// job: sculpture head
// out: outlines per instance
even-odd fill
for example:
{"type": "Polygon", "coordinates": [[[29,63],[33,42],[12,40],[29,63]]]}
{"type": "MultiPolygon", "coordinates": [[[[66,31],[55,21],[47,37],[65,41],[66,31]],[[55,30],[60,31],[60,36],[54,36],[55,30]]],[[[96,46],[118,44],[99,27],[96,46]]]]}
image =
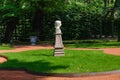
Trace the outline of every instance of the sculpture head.
{"type": "Polygon", "coordinates": [[[60,20],[56,20],[55,23],[55,27],[60,27],[62,24],[60,20]]]}

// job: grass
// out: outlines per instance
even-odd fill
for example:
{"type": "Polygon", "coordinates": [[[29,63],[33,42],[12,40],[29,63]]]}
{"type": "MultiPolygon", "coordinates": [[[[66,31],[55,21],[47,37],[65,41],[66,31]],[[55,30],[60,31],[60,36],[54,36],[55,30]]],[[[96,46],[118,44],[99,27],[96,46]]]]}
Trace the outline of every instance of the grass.
{"type": "Polygon", "coordinates": [[[120,42],[112,41],[96,40],[85,40],[83,41],[68,42],[65,42],[65,47],[78,48],[107,48],[116,47],[120,47],[120,42]]]}
{"type": "Polygon", "coordinates": [[[0,65],[0,68],[3,69],[9,68],[10,69],[26,69],[33,72],[40,73],[80,73],[95,72],[110,71],[120,69],[120,56],[116,56],[105,54],[104,55],[103,51],[99,51],[95,50],[91,51],[87,50],[86,51],[72,50],[65,50],[65,56],[59,57],[54,57],[53,54],[53,50],[37,50],[33,51],[28,51],[13,53],[7,53],[1,54],[8,57],[8,61],[7,62],[0,65]]]}
{"type": "MultiPolygon", "coordinates": [[[[120,47],[120,42],[118,42],[115,40],[107,40],[97,39],[99,40],[95,39],[97,40],[63,40],[64,45],[65,47],[74,48],[107,48],[120,47]]],[[[44,45],[54,45],[54,40],[50,40],[52,41],[38,41],[37,44],[44,45]]],[[[30,45],[30,43],[28,42],[16,42],[13,44],[18,45],[30,45]]]]}
{"type": "Polygon", "coordinates": [[[0,45],[0,50],[9,50],[13,48],[9,45],[11,44],[4,44],[0,45]]]}

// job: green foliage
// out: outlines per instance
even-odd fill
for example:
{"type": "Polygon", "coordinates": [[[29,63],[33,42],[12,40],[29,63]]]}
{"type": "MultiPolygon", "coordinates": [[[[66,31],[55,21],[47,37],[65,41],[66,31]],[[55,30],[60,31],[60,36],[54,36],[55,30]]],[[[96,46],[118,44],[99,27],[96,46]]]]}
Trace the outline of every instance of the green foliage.
{"type": "Polygon", "coordinates": [[[12,0],[14,1],[10,1],[4,0],[3,3],[3,5],[0,5],[0,11],[1,15],[0,15],[2,19],[6,19],[10,17],[18,17],[19,13],[19,6],[18,6],[16,1],[12,0]]]}
{"type": "Polygon", "coordinates": [[[89,51],[69,50],[65,50],[65,56],[59,57],[54,57],[53,54],[53,50],[34,50],[36,51],[32,51],[18,52],[13,54],[11,53],[4,53],[3,55],[8,57],[9,60],[5,63],[0,65],[0,68],[5,69],[28,69],[26,70],[38,73],[82,73],[93,72],[97,72],[110,71],[120,69],[120,56],[116,56],[105,54],[104,55],[103,51],[99,51],[93,50],[94,51],[87,50],[89,51]]]}
{"type": "Polygon", "coordinates": [[[92,0],[90,4],[82,3],[84,2],[79,2],[68,4],[67,3],[67,8],[63,11],[66,11],[59,15],[59,16],[63,22],[63,30],[64,36],[63,34],[64,39],[84,39],[89,38],[93,35],[91,34],[101,34],[100,31],[102,18],[103,8],[103,4],[101,4],[102,2],[100,1],[96,2],[92,2],[92,0]],[[93,5],[94,3],[94,7],[93,5]],[[99,5],[100,4],[102,5],[99,5]]]}
{"type": "MultiPolygon", "coordinates": [[[[91,38],[92,35],[112,35],[117,32],[114,32],[114,29],[116,29],[116,26],[114,27],[113,21],[110,20],[114,20],[112,13],[112,10],[114,13],[114,6],[119,7],[118,2],[119,4],[119,0],[1,0],[0,3],[0,16],[1,20],[0,22],[10,20],[11,17],[16,17],[21,20],[25,18],[30,19],[32,19],[34,16],[36,11],[38,10],[42,10],[43,14],[43,22],[41,21],[44,27],[43,30],[42,35],[44,35],[45,39],[53,39],[54,37],[54,21],[58,19],[62,21],[63,27],[61,27],[62,29],[63,35],[63,39],[73,39],[71,40],[78,39],[86,39],[91,38]],[[108,20],[108,23],[104,24],[103,22],[105,21],[108,20]],[[105,30],[108,29],[108,32],[105,30]],[[116,1],[116,5],[115,3],[116,1]],[[106,33],[108,34],[105,34],[106,33]]],[[[115,19],[118,19],[120,15],[119,16],[120,12],[119,9],[117,9],[114,15],[115,19]]],[[[29,23],[29,26],[31,26],[31,23],[29,23]]],[[[28,31],[27,33],[29,33],[28,31]]]]}
{"type": "Polygon", "coordinates": [[[0,50],[8,50],[13,49],[11,46],[11,44],[3,44],[1,45],[0,46],[0,50]]]}

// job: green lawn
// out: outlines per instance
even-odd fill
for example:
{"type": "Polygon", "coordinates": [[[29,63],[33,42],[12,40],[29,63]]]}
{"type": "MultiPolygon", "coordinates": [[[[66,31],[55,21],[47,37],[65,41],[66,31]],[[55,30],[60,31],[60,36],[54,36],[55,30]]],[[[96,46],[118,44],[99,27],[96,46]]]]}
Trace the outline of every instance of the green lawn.
{"type": "Polygon", "coordinates": [[[78,48],[107,48],[116,47],[120,47],[120,42],[115,41],[111,41],[97,40],[82,40],[84,41],[80,40],[82,41],[69,41],[71,42],[67,41],[63,43],[65,43],[65,47],[78,48]]]}
{"type": "Polygon", "coordinates": [[[95,72],[110,71],[120,69],[120,56],[116,56],[105,54],[104,55],[103,51],[99,51],[95,50],[91,51],[87,50],[86,51],[72,50],[65,50],[65,56],[59,57],[54,57],[53,54],[53,50],[37,50],[33,51],[29,51],[13,53],[7,53],[1,54],[8,57],[8,61],[6,63],[2,64],[0,64],[0,68],[19,69],[23,69],[23,68],[33,72],[42,73],[78,73],[95,72]]]}
{"type": "Polygon", "coordinates": [[[7,50],[14,49],[9,45],[11,44],[3,44],[1,45],[0,46],[0,50],[7,50]]]}

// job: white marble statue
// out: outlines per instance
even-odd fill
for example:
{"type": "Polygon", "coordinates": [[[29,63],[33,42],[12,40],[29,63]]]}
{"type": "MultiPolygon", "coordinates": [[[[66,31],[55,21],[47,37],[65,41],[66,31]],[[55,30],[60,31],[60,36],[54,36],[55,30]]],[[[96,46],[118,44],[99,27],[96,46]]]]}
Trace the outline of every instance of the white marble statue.
{"type": "Polygon", "coordinates": [[[57,34],[61,33],[61,29],[60,28],[62,24],[60,20],[58,20],[56,21],[55,22],[56,34],[57,34]]]}

